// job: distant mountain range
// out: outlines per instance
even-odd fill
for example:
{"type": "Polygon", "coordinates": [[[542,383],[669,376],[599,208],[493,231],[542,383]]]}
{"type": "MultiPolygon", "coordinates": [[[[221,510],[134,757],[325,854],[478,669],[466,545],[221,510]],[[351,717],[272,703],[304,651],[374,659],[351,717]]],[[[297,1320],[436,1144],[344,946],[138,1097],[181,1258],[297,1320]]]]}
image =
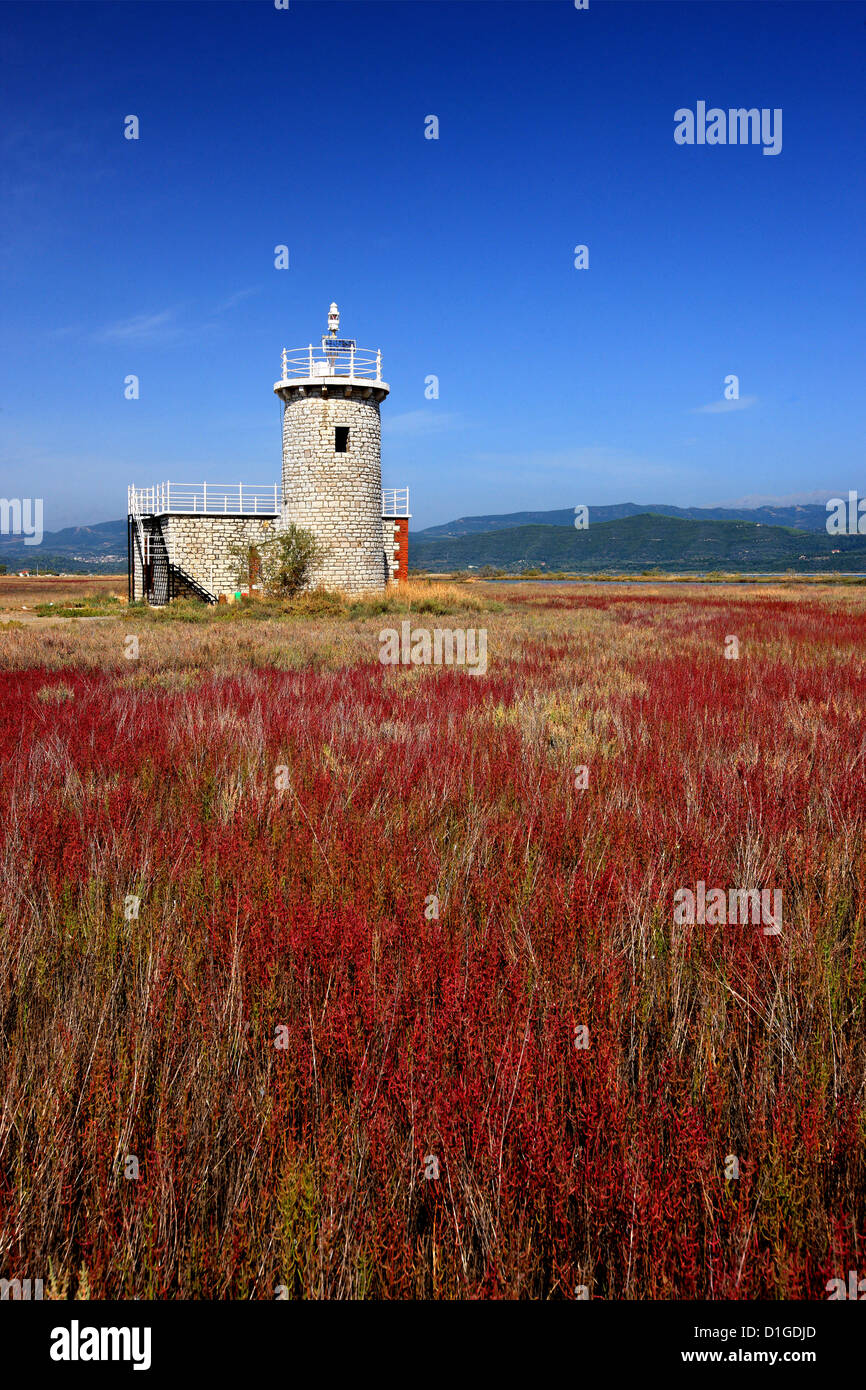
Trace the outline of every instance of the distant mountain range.
{"type": "MultiPolygon", "coordinates": [[[[590,525],[648,513],[697,521],[746,521],[760,524],[789,527],[800,530],[825,532],[828,513],[825,506],[816,504],[780,506],[765,506],[754,508],[682,508],[668,504],[637,504],[630,502],[607,506],[592,506],[588,508],[590,525]]],[[[445,538],[538,525],[574,528],[574,508],[469,517],[413,532],[412,537],[421,540],[445,538]]]]}
{"type": "Polygon", "coordinates": [[[866,536],[830,536],[827,532],[736,520],[695,520],[665,515],[640,513],[609,521],[592,521],[593,508],[587,530],[575,530],[571,513],[571,525],[521,525],[429,539],[421,532],[410,538],[409,559],[410,569],[437,572],[494,567],[511,573],[531,568],[577,572],[607,570],[630,573],[655,568],[670,572],[703,572],[717,570],[748,572],[783,572],[791,568],[800,572],[866,572],[866,536]]]}
{"type": "Polygon", "coordinates": [[[0,563],[7,565],[9,569],[56,569],[73,572],[97,569],[109,572],[120,572],[127,568],[127,520],[123,519],[79,527],[69,527],[53,532],[45,532],[40,545],[26,545],[22,537],[0,535],[0,563]]]}
{"type": "MultiPolygon", "coordinates": [[[[754,508],[679,508],[670,504],[589,506],[589,527],[583,531],[574,529],[574,508],[470,517],[410,533],[409,567],[432,572],[492,567],[515,573],[530,568],[573,571],[613,570],[627,572],[655,568],[670,571],[815,571],[866,572],[866,536],[831,536],[826,532],[827,511],[823,505],[769,506],[754,508]]],[[[20,536],[0,536],[0,562],[12,569],[121,572],[126,568],[126,519],[46,532],[40,546],[27,546],[20,536]]]]}

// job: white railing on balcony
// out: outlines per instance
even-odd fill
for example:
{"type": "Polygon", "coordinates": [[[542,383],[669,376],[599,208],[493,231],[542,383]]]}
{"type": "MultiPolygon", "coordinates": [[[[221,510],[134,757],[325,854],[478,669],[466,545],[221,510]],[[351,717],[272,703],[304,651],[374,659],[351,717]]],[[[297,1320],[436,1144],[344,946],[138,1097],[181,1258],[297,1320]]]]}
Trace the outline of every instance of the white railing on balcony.
{"type": "Polygon", "coordinates": [[[357,348],[353,345],[336,347],[325,339],[321,347],[314,347],[311,343],[307,348],[284,349],[282,353],[282,381],[337,378],[346,377],[382,382],[382,352],[357,348]]]}
{"type": "MultiPolygon", "coordinates": [[[[219,484],[215,483],[179,484],[166,481],[150,487],[128,486],[128,512],[140,527],[142,517],[170,513],[199,514],[246,514],[274,516],[280,513],[279,485],[219,484]]],[[[382,517],[398,518],[409,516],[409,487],[399,489],[382,489],[382,517]]]]}
{"type": "Polygon", "coordinates": [[[278,485],[225,484],[204,482],[192,484],[166,482],[139,489],[132,485],[128,488],[128,512],[134,516],[170,513],[215,514],[257,514],[268,516],[279,514],[278,485]]]}
{"type": "Polygon", "coordinates": [[[382,489],[382,513],[383,517],[399,518],[409,516],[409,487],[401,489],[382,489]]]}

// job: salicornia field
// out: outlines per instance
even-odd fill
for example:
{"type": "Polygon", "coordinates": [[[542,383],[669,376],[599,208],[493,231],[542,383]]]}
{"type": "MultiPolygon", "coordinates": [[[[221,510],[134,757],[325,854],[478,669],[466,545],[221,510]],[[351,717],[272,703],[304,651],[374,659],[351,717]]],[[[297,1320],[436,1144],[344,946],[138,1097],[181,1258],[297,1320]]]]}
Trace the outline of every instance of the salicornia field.
{"type": "Polygon", "coordinates": [[[324,596],[284,609],[143,611],[0,630],[0,1267],[46,1280],[46,1293],[119,1298],[823,1298],[826,1281],[864,1264],[866,752],[866,587],[459,585],[427,589],[416,581],[401,602],[354,604],[324,596]],[[380,661],[380,632],[409,620],[414,629],[485,629],[487,669],[380,661]],[[733,920],[729,905],[758,891],[781,905],[780,919],[733,920]]]}

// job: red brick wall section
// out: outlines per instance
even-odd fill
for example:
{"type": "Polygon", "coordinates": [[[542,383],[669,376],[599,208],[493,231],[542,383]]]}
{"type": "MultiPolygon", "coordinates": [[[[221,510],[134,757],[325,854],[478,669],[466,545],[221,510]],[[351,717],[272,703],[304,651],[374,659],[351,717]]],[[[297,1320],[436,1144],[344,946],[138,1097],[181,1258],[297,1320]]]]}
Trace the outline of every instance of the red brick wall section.
{"type": "Polygon", "coordinates": [[[408,518],[397,518],[395,522],[395,540],[397,548],[395,554],[396,567],[395,578],[399,581],[408,579],[408,553],[409,535],[408,518]]]}

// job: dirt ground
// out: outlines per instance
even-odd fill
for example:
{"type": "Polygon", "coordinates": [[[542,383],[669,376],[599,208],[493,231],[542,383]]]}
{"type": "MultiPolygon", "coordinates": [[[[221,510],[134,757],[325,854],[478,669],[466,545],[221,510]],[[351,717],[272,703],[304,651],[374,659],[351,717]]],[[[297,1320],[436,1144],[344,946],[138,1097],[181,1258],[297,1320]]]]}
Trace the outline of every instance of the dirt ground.
{"type": "Polygon", "coordinates": [[[114,595],[125,601],[127,594],[127,577],[124,573],[107,575],[39,576],[20,577],[13,575],[0,575],[0,621],[4,612],[30,610],[37,604],[53,602],[59,604],[89,596],[100,597],[114,595]]]}

